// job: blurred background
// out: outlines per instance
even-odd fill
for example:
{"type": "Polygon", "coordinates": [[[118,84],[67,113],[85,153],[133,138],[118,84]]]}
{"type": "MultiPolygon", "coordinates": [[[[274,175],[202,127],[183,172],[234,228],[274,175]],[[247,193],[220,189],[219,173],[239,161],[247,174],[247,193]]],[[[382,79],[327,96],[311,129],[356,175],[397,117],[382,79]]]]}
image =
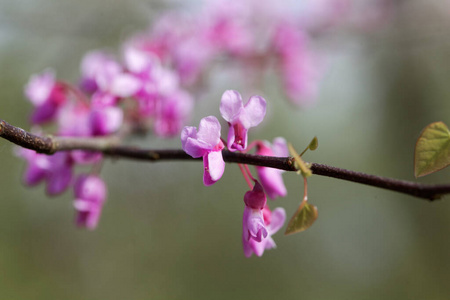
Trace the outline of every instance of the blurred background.
{"type": "MultiPolygon", "coordinates": [[[[432,203],[392,192],[314,175],[309,181],[309,200],[319,209],[319,219],[308,231],[286,237],[280,232],[274,236],[278,249],[268,251],[261,257],[244,258],[241,242],[243,197],[247,187],[236,165],[227,165],[224,177],[212,187],[203,187],[200,165],[192,162],[145,163],[122,160],[107,160],[102,172],[109,194],[98,229],[92,232],[78,229],[73,224],[73,194],[69,192],[54,198],[47,198],[43,186],[28,189],[20,181],[26,162],[14,156],[12,144],[0,139],[0,299],[343,299],[450,299],[450,196],[432,203]]],[[[431,122],[442,121],[450,125],[450,1],[392,1],[396,13],[369,31],[350,26],[331,32],[321,45],[333,54],[321,85],[317,103],[309,109],[295,109],[284,97],[278,83],[268,84],[261,91],[269,102],[269,112],[264,123],[251,133],[250,139],[269,139],[282,135],[299,149],[303,149],[315,135],[319,138],[319,149],[304,156],[306,160],[383,176],[413,180],[413,149],[421,130],[431,122]]],[[[23,0],[14,1],[0,0],[0,118],[29,130],[28,117],[32,108],[23,95],[23,87],[31,75],[49,67],[55,68],[58,78],[75,83],[79,75],[79,62],[87,50],[105,48],[117,52],[121,43],[132,33],[145,29],[153,19],[168,9],[194,9],[202,4],[198,1],[81,0],[77,1],[23,0]]],[[[219,116],[218,105],[224,89],[239,88],[238,82],[213,82],[192,122],[195,126],[206,113],[219,116]]],[[[289,193],[287,197],[270,203],[271,207],[284,206],[289,218],[294,212],[303,194],[301,177],[285,172],[284,177],[289,193]]],[[[143,141],[131,140],[130,143],[156,148],[180,147],[180,140],[160,140],[150,136],[143,141]]],[[[450,168],[416,181],[435,183],[450,183],[450,168]]]]}

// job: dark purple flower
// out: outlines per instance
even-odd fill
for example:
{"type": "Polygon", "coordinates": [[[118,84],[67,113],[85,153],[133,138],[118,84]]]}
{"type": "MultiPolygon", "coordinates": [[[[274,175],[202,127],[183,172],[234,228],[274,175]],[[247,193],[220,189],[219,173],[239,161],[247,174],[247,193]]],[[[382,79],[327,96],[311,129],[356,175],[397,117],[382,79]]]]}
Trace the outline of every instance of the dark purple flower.
{"type": "Polygon", "coordinates": [[[46,190],[49,195],[56,195],[65,191],[69,186],[71,184],[73,172],[72,173],[73,160],[68,152],[59,152],[52,155],[39,154],[32,150],[24,149],[25,148],[18,150],[18,155],[24,157],[28,163],[24,176],[24,181],[26,185],[33,186],[45,180],[46,184],[46,190]]]}

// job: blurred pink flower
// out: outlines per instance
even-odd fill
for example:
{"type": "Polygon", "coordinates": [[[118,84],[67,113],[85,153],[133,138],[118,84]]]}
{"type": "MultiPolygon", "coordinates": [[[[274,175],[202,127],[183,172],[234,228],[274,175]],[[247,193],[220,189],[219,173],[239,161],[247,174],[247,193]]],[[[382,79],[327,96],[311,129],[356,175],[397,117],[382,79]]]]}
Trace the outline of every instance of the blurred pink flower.
{"type": "Polygon", "coordinates": [[[80,227],[85,227],[92,230],[96,228],[99,220],[102,208],[106,198],[106,187],[104,182],[100,177],[93,175],[80,175],[77,180],[74,187],[74,196],[75,194],[74,206],[76,210],[76,224],[80,227]]]}
{"type": "Polygon", "coordinates": [[[60,107],[66,102],[66,98],[64,86],[57,82],[53,70],[47,69],[41,73],[33,75],[25,87],[25,95],[35,107],[35,109],[31,117],[31,122],[34,124],[39,124],[53,120],[56,116],[60,107]]]}

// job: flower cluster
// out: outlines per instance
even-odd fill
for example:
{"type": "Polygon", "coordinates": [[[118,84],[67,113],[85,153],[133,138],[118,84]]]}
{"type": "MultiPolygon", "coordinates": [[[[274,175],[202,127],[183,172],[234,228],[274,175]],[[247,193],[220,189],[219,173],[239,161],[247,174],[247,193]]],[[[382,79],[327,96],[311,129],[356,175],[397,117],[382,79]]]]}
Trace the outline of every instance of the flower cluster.
{"type": "MultiPolygon", "coordinates": [[[[262,122],[266,111],[266,100],[259,96],[253,96],[245,104],[237,91],[229,90],[223,94],[220,105],[220,114],[229,126],[227,140],[221,140],[221,123],[213,116],[202,119],[198,128],[187,126],[193,111],[198,92],[204,87],[212,66],[221,63],[221,71],[239,66],[245,82],[261,82],[262,74],[273,69],[279,76],[286,95],[295,105],[302,106],[314,103],[324,68],[322,55],[313,50],[314,39],[333,25],[342,23],[352,6],[348,0],[331,0],[313,1],[302,6],[300,10],[284,7],[276,0],[261,1],[252,0],[234,1],[216,0],[207,2],[197,14],[170,13],[162,15],[149,30],[132,36],[123,43],[119,56],[100,50],[91,51],[83,57],[80,68],[81,74],[78,84],[73,85],[57,79],[54,72],[49,69],[32,76],[25,88],[25,95],[34,107],[29,121],[39,133],[44,125],[51,129],[54,136],[87,138],[122,139],[127,135],[152,129],[155,135],[164,138],[179,136],[180,130],[183,149],[192,157],[203,158],[204,172],[203,179],[204,185],[212,185],[220,179],[225,169],[222,150],[246,152],[256,146],[256,154],[270,156],[287,156],[286,142],[280,137],[271,144],[266,141],[255,141],[248,145],[248,131],[262,122]]],[[[76,224],[91,229],[96,227],[106,195],[106,187],[99,175],[103,157],[100,153],[77,150],[62,152],[49,156],[22,149],[17,153],[28,162],[24,177],[25,184],[32,186],[44,181],[48,195],[57,195],[72,187],[75,194],[76,224]],[[91,166],[89,173],[76,174],[75,169],[77,165],[91,166]]],[[[266,203],[266,194],[270,199],[286,196],[287,192],[279,170],[257,166],[258,182],[253,177],[245,164],[241,169],[251,190],[245,197],[244,226],[244,251],[247,256],[253,252],[258,255],[275,245],[270,236],[284,223],[284,211],[276,208],[272,213],[266,203]]],[[[384,3],[389,0],[376,0],[384,3]]]]}
{"type": "MultiPolygon", "coordinates": [[[[248,151],[248,129],[261,123],[266,113],[266,100],[259,96],[252,96],[245,105],[239,92],[232,90],[226,90],[222,96],[220,104],[220,112],[222,117],[228,124],[228,137],[225,144],[221,139],[221,127],[217,118],[213,116],[206,117],[201,120],[198,129],[191,126],[185,126],[181,134],[182,149],[193,158],[203,157],[204,171],[203,180],[205,185],[211,185],[218,181],[224,173],[225,165],[222,155],[226,143],[228,151],[248,151]]],[[[256,167],[262,185],[253,177],[247,166],[241,166],[241,170],[251,189],[244,197],[245,205],[243,219],[243,241],[244,253],[248,258],[253,252],[258,256],[262,255],[265,249],[270,249],[276,246],[271,236],[279,230],[284,223],[285,217],[284,209],[278,208],[272,212],[267,204],[266,194],[273,199],[279,196],[286,196],[287,192],[281,177],[281,172],[275,169],[264,167],[256,167]],[[252,187],[251,179],[255,183],[252,187]]],[[[251,144],[257,147],[256,154],[271,156],[287,156],[286,141],[282,138],[276,138],[272,147],[267,141],[256,141],[251,144]]]]}

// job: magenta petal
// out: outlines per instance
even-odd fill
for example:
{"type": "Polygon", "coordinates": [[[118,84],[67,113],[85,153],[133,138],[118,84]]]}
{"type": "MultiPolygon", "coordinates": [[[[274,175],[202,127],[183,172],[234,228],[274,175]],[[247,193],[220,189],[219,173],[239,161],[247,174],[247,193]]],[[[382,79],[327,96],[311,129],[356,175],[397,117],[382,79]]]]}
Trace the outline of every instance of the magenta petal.
{"type": "Polygon", "coordinates": [[[31,117],[31,123],[34,124],[42,124],[42,123],[50,121],[55,118],[58,110],[57,111],[57,106],[53,103],[49,101],[47,101],[42,105],[35,108],[31,117]]]}
{"type": "Polygon", "coordinates": [[[264,208],[267,202],[265,194],[263,188],[259,182],[255,180],[255,184],[252,190],[247,192],[244,196],[244,203],[245,203],[247,207],[254,209],[259,209],[260,210],[264,208]]]}
{"type": "Polygon", "coordinates": [[[282,176],[282,171],[278,169],[271,168],[265,167],[257,167],[257,172],[265,191],[269,197],[269,198],[274,199],[279,196],[284,198],[287,194],[287,190],[284,183],[282,176]]]}
{"type": "Polygon", "coordinates": [[[26,185],[31,186],[35,185],[42,181],[46,176],[46,171],[43,169],[32,163],[27,167],[27,168],[24,175],[24,180],[26,185]]]}
{"type": "Polygon", "coordinates": [[[234,126],[230,125],[229,128],[227,139],[227,147],[229,151],[233,152],[237,150],[239,150],[234,147],[235,139],[235,133],[234,126]]]}
{"type": "Polygon", "coordinates": [[[236,117],[239,113],[241,108],[243,107],[243,103],[242,98],[239,92],[232,90],[226,90],[222,96],[222,97],[220,105],[220,112],[222,116],[227,122],[232,123],[233,123],[236,117]]]}
{"type": "Polygon", "coordinates": [[[247,146],[248,136],[247,134],[248,130],[239,123],[230,126],[229,129],[228,138],[227,142],[228,150],[232,151],[241,151],[245,150],[247,146]]]}
{"type": "Polygon", "coordinates": [[[95,229],[98,223],[102,207],[106,197],[106,185],[100,177],[92,175],[87,176],[83,175],[78,177],[74,189],[74,193],[76,198],[74,202],[74,206],[76,210],[76,222],[77,226],[84,227],[91,229],[95,229]]]}
{"type": "Polygon", "coordinates": [[[98,206],[83,210],[77,208],[82,206],[80,201],[79,200],[75,202],[76,214],[76,218],[75,222],[78,227],[84,227],[90,230],[92,230],[96,228],[98,224],[101,212],[101,206],[97,207],[98,206]]]}
{"type": "Polygon", "coordinates": [[[122,124],[123,120],[123,112],[121,108],[115,107],[104,107],[99,109],[95,109],[91,112],[90,119],[90,124],[92,128],[92,133],[95,135],[107,135],[112,133],[118,130],[122,124]]]}
{"type": "Polygon", "coordinates": [[[72,178],[72,171],[71,167],[65,167],[53,172],[48,176],[47,181],[47,188],[46,190],[49,195],[55,195],[59,194],[63,192],[67,189],[71,182],[72,178]]]}

